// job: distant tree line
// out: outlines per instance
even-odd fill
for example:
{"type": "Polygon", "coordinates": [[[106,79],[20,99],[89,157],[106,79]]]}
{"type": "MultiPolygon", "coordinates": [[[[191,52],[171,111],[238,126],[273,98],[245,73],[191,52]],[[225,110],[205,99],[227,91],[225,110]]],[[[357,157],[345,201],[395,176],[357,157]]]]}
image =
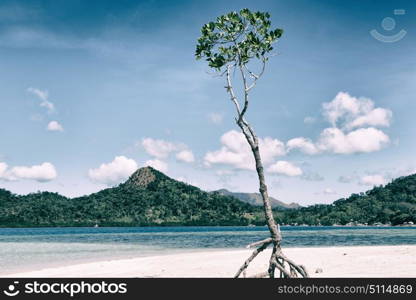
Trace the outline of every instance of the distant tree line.
{"type": "Polygon", "coordinates": [[[296,210],[289,210],[282,212],[277,212],[276,217],[286,224],[331,225],[335,224],[344,225],[349,223],[370,224],[379,223],[397,225],[411,222],[416,223],[416,174],[411,176],[403,177],[397,179],[383,187],[376,187],[364,193],[354,194],[347,198],[338,200],[329,205],[314,205],[296,210]]]}
{"type": "MultiPolygon", "coordinates": [[[[158,172],[157,178],[144,188],[125,183],[113,188],[109,188],[90,195],[76,198],[67,198],[57,193],[39,192],[26,195],[16,195],[4,189],[0,189],[0,227],[86,226],[145,226],[238,225],[265,225],[262,208],[245,203],[231,196],[225,196],[218,193],[208,193],[188,184],[176,181],[158,172]]],[[[352,222],[371,225],[377,223],[397,225],[409,222],[416,222],[416,175],[397,179],[383,187],[376,187],[366,193],[354,194],[347,198],[338,200],[329,205],[314,205],[297,209],[273,209],[274,216],[280,224],[330,225],[337,224],[344,225],[352,222]]]]}

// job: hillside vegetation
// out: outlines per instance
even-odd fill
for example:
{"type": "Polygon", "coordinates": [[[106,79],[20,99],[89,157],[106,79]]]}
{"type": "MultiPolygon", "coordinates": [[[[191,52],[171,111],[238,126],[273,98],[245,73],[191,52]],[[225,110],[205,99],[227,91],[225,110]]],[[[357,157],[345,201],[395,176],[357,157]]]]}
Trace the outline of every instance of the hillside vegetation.
{"type": "MultiPolygon", "coordinates": [[[[26,195],[17,195],[0,188],[0,227],[76,226],[135,226],[208,225],[264,225],[264,220],[262,207],[252,205],[242,201],[231,195],[225,195],[220,192],[205,192],[198,188],[173,179],[150,167],[138,169],[126,182],[116,187],[106,189],[93,194],[75,198],[68,198],[56,193],[46,192],[39,192],[26,195]]],[[[374,224],[379,223],[396,225],[411,222],[416,223],[416,175],[399,178],[383,187],[376,187],[366,193],[354,194],[347,198],[338,200],[329,205],[315,205],[292,209],[277,207],[273,210],[275,217],[280,224],[330,225],[337,224],[344,225],[349,223],[374,224]]]]}
{"type": "Polygon", "coordinates": [[[315,205],[285,212],[277,214],[281,222],[289,224],[303,224],[316,225],[320,224],[325,225],[339,224],[344,225],[350,222],[364,224],[373,224],[377,223],[397,225],[411,222],[416,223],[416,174],[410,176],[402,177],[395,180],[383,187],[376,187],[364,193],[354,194],[347,198],[338,200],[330,205],[315,205]]]}
{"type": "Polygon", "coordinates": [[[90,195],[71,199],[55,193],[45,192],[34,193],[23,196],[15,195],[5,190],[0,189],[0,226],[4,227],[43,226],[93,226],[97,224],[101,226],[139,226],[162,225],[246,225],[256,220],[256,215],[261,216],[257,209],[233,197],[212,193],[205,192],[196,187],[172,179],[148,166],[138,170],[124,183],[116,187],[106,189],[90,195]]]}

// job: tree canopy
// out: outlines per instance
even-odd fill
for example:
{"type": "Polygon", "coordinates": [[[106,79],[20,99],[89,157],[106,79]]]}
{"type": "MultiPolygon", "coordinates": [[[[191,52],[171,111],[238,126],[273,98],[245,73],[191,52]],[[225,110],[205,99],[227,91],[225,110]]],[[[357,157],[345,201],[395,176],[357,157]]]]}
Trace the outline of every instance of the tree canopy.
{"type": "Polygon", "coordinates": [[[204,25],[201,30],[201,37],[198,39],[195,54],[198,59],[205,58],[211,68],[219,70],[227,64],[230,63],[241,65],[245,65],[253,58],[264,60],[269,59],[266,55],[273,50],[272,44],[278,40],[283,33],[283,29],[271,29],[270,13],[266,12],[252,12],[248,9],[243,9],[239,12],[232,12],[218,17],[215,22],[210,22],[204,25]]]}

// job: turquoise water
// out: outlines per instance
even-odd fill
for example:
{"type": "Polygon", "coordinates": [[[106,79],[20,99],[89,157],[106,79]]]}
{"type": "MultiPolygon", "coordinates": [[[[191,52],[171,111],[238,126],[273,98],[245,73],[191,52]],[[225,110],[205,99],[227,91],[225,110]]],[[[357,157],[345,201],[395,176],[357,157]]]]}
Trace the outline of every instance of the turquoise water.
{"type": "MultiPolygon", "coordinates": [[[[124,258],[141,256],[160,255],[188,251],[201,251],[221,249],[242,249],[249,243],[268,237],[267,227],[133,227],[119,228],[0,228],[0,274],[6,274],[12,272],[79,262],[92,261],[108,258],[124,258]]],[[[335,246],[416,244],[416,227],[321,227],[282,227],[283,241],[283,247],[312,247],[335,246]]]]}

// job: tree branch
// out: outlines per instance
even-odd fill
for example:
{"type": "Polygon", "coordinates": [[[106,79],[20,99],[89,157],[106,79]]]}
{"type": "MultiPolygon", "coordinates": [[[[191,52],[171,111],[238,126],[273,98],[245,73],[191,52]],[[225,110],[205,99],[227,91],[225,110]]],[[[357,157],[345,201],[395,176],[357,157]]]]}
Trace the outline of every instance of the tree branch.
{"type": "Polygon", "coordinates": [[[230,72],[231,65],[227,65],[226,73],[227,77],[227,86],[225,87],[227,91],[230,95],[231,100],[234,104],[238,115],[240,116],[241,115],[241,111],[239,103],[237,97],[236,97],[232,86],[230,72]]]}
{"type": "Polygon", "coordinates": [[[283,277],[290,278],[291,276],[291,275],[277,260],[276,258],[274,261],[274,263],[275,267],[285,276],[283,277]]]}
{"type": "Polygon", "coordinates": [[[272,238],[268,238],[257,242],[252,243],[246,246],[246,248],[250,248],[257,247],[257,246],[265,244],[265,243],[270,244],[273,240],[272,238]]]}
{"type": "Polygon", "coordinates": [[[234,278],[238,278],[242,272],[246,269],[251,261],[261,252],[265,249],[267,248],[267,246],[271,243],[264,243],[263,245],[258,248],[254,251],[253,251],[252,255],[248,258],[240,268],[236,274],[235,274],[234,278]]]}
{"type": "Polygon", "coordinates": [[[251,90],[256,84],[257,80],[264,74],[266,63],[266,59],[263,55],[262,57],[262,68],[259,74],[255,74],[246,67],[248,66],[244,66],[247,71],[253,79],[254,79],[252,83],[246,90],[247,92],[251,90]]]}
{"type": "Polygon", "coordinates": [[[287,258],[287,257],[280,253],[279,256],[280,257],[285,261],[292,267],[300,274],[304,277],[309,277],[308,273],[307,272],[305,267],[301,265],[298,265],[291,260],[287,258]]]}

